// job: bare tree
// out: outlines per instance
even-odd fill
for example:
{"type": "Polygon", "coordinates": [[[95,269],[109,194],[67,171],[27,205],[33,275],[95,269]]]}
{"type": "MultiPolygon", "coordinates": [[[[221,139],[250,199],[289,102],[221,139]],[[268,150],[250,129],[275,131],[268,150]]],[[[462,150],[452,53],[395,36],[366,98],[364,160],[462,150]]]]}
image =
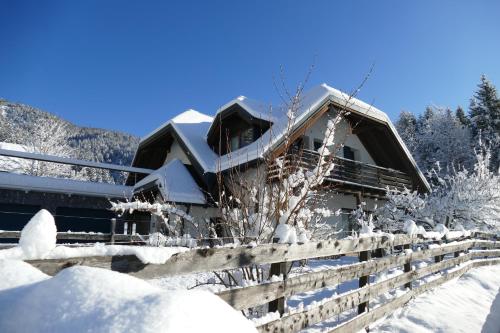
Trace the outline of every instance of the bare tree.
{"type": "MultiPolygon", "coordinates": [[[[336,128],[348,113],[354,97],[365,82],[368,77],[350,94],[344,94],[344,103],[328,114],[327,124],[320,147],[315,151],[305,149],[296,133],[298,118],[304,110],[303,105],[303,89],[308,77],[291,93],[286,87],[282,76],[280,92],[284,106],[278,111],[285,114],[286,121],[282,123],[277,122],[271,127],[269,136],[263,135],[257,145],[261,159],[251,164],[240,161],[228,152],[228,158],[232,163],[233,167],[223,171],[220,165],[217,173],[218,187],[217,205],[220,211],[219,230],[223,229],[227,235],[245,243],[254,242],[270,242],[274,238],[278,238],[280,242],[306,242],[308,239],[333,236],[336,227],[326,224],[326,219],[335,214],[326,204],[326,197],[332,186],[326,181],[335,167],[335,154],[343,145],[345,138],[339,137],[336,128]]],[[[222,127],[219,131],[222,143],[222,127]]],[[[270,107],[269,114],[274,111],[270,107]]]]}

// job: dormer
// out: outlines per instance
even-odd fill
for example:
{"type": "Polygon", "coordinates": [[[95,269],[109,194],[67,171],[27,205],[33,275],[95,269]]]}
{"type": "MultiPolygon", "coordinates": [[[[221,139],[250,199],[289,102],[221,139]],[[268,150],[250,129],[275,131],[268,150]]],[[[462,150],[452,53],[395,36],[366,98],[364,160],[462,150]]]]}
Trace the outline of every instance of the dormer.
{"type": "Polygon", "coordinates": [[[207,137],[207,142],[212,149],[220,155],[224,155],[230,152],[235,151],[250,144],[258,139],[264,133],[269,129],[273,122],[273,118],[270,114],[270,109],[263,104],[259,102],[249,99],[244,96],[240,96],[222,107],[216,115],[208,132],[207,137]]]}

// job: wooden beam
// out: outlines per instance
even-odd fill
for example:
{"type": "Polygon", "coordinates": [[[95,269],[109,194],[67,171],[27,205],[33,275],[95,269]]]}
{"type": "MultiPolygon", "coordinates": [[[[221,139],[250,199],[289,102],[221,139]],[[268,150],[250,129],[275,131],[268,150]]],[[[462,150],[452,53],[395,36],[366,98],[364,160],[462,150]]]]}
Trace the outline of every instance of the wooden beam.
{"type": "MultiPolygon", "coordinates": [[[[381,295],[392,289],[399,287],[410,281],[418,279],[430,274],[456,265],[470,260],[470,256],[466,255],[458,258],[448,260],[419,269],[413,272],[406,273],[341,295],[321,304],[321,305],[299,312],[287,315],[279,319],[257,327],[259,332],[297,332],[309,326],[325,320],[365,302],[381,295]]],[[[358,329],[359,330],[365,327],[369,323],[363,323],[366,324],[358,329]]],[[[364,314],[370,314],[373,310],[369,312],[364,312],[364,314]]],[[[499,261],[500,259],[492,259],[499,261]]]]}
{"type": "MultiPolygon", "coordinates": [[[[163,265],[144,265],[136,258],[124,256],[127,258],[113,257],[115,261],[119,261],[124,265],[129,262],[130,270],[129,274],[144,278],[152,278],[162,276],[170,276],[183,274],[231,269],[253,265],[274,263],[288,261],[294,261],[304,259],[325,257],[363,251],[369,251],[381,248],[389,248],[410,243],[423,243],[421,239],[404,235],[396,235],[393,240],[387,236],[337,240],[333,239],[302,244],[265,244],[254,247],[216,248],[209,248],[195,249],[174,255],[163,265]]],[[[50,260],[32,261],[34,266],[41,264],[40,268],[47,274],[54,275],[61,269],[59,265],[61,261],[69,261],[73,259],[53,259],[54,268],[50,269],[50,260]]],[[[97,257],[91,260],[96,263],[102,259],[103,263],[100,267],[113,268],[108,265],[112,261],[107,257],[97,257]]]]}
{"type": "MultiPolygon", "coordinates": [[[[286,286],[283,281],[267,283],[243,288],[229,289],[218,293],[218,296],[227,302],[237,310],[241,310],[264,304],[274,299],[282,297],[289,297],[295,294],[335,285],[358,278],[361,276],[379,273],[388,269],[401,266],[409,261],[426,259],[438,255],[466,250],[473,246],[473,241],[468,241],[459,244],[447,245],[437,248],[414,252],[409,254],[390,256],[379,259],[358,263],[346,266],[335,267],[330,269],[298,275],[287,279],[286,286]]],[[[491,255],[494,256],[496,251],[490,251],[491,255]]]]}

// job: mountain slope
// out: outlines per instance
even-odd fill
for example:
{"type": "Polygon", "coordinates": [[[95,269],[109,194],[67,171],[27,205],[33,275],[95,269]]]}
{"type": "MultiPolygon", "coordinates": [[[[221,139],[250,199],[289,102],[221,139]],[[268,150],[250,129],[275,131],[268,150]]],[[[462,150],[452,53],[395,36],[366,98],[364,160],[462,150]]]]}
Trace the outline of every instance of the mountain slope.
{"type": "MultiPolygon", "coordinates": [[[[139,141],[138,137],[125,133],[109,130],[85,127],[80,127],[52,114],[27,105],[0,100],[0,141],[20,144],[26,146],[31,150],[43,153],[94,161],[125,165],[130,165],[139,141]]],[[[99,170],[76,170],[72,168],[72,177],[96,181],[117,182],[123,182],[123,175],[99,170]]],[[[61,174],[57,176],[68,176],[61,174]]]]}

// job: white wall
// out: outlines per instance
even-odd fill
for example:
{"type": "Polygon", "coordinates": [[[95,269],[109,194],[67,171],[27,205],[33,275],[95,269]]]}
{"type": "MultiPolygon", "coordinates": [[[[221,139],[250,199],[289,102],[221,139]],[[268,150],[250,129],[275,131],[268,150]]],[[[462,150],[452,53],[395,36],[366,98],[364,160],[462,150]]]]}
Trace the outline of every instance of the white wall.
{"type": "Polygon", "coordinates": [[[171,145],[170,150],[170,151],[167,155],[164,165],[168,163],[174,159],[178,159],[184,164],[189,165],[191,164],[187,156],[182,149],[177,140],[174,140],[171,145]]]}
{"type": "MultiPolygon", "coordinates": [[[[346,120],[342,120],[336,129],[335,142],[338,143],[343,143],[356,151],[355,155],[355,159],[362,162],[375,165],[375,162],[357,136],[351,133],[350,125],[346,120]]],[[[313,149],[314,145],[314,139],[323,140],[327,122],[330,118],[334,117],[330,114],[326,113],[319,119],[303,134],[308,137],[308,149],[313,149]]],[[[337,154],[337,155],[343,158],[343,152],[341,148],[337,154]]]]}

